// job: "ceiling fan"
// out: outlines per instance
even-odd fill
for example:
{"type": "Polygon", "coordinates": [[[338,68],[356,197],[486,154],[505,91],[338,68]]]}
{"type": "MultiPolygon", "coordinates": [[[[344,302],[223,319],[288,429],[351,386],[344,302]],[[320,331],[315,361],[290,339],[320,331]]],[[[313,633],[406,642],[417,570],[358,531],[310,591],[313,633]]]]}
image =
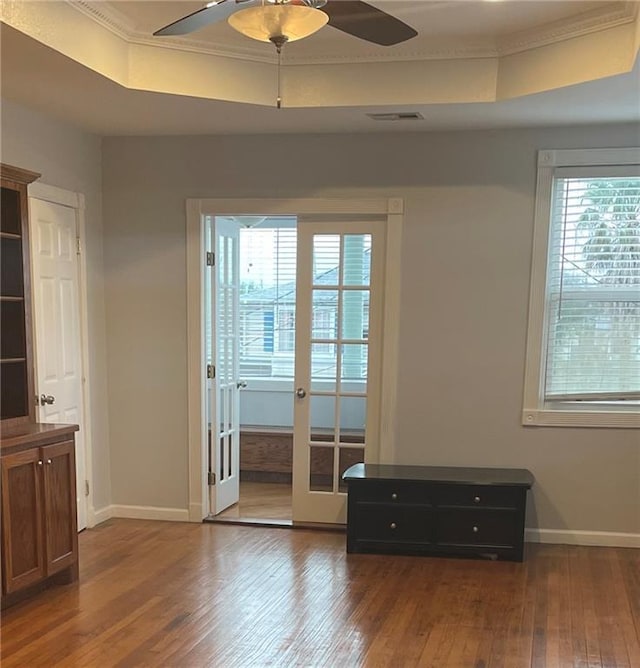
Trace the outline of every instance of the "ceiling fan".
{"type": "MultiPolygon", "coordinates": [[[[410,26],[393,16],[361,0],[218,0],[152,33],[156,36],[174,36],[188,34],[215,22],[227,19],[235,29],[255,39],[275,42],[273,34],[267,38],[259,37],[238,26],[241,14],[247,15],[251,12],[242,11],[251,8],[275,6],[285,7],[292,14],[296,14],[296,7],[314,15],[312,23],[307,31],[299,36],[281,35],[285,41],[292,41],[310,35],[326,24],[348,34],[381,46],[390,46],[398,44],[416,36],[417,32],[410,26]]],[[[257,21],[254,15],[252,21],[257,21]]]]}

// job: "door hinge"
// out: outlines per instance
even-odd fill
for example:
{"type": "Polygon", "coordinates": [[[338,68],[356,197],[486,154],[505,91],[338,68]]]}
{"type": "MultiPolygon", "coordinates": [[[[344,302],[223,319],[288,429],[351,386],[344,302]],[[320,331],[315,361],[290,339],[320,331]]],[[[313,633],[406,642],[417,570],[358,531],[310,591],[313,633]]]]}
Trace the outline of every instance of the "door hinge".
{"type": "Polygon", "coordinates": [[[81,254],[81,247],[80,238],[78,237],[76,237],[76,252],[77,254],[81,254]]]}
{"type": "Polygon", "coordinates": [[[209,266],[214,266],[215,264],[215,253],[213,252],[207,252],[206,255],[206,265],[209,266]]]}
{"type": "Polygon", "coordinates": [[[216,474],[213,472],[209,471],[208,474],[208,485],[211,486],[215,486],[216,482],[216,474]]]}
{"type": "Polygon", "coordinates": [[[215,366],[211,364],[207,364],[206,371],[207,379],[215,379],[215,366]]]}
{"type": "Polygon", "coordinates": [[[89,481],[87,480],[85,480],[85,496],[87,496],[88,497],[90,492],[89,481]]]}

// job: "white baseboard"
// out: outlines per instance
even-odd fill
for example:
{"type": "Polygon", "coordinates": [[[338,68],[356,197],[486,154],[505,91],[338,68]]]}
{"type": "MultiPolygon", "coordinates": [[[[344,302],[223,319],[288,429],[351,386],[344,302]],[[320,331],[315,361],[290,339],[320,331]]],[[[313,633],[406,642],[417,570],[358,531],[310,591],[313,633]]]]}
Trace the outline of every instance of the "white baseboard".
{"type": "Polygon", "coordinates": [[[526,542],[557,544],[612,547],[619,547],[640,548],[640,534],[593,531],[579,531],[544,529],[525,529],[525,538],[526,542]]]}
{"type": "Polygon", "coordinates": [[[202,504],[198,503],[193,503],[189,505],[189,522],[201,522],[206,516],[206,512],[204,512],[202,504]]]}
{"type": "Polygon", "coordinates": [[[97,525],[111,518],[112,516],[112,506],[107,506],[103,508],[97,510],[91,506],[88,509],[87,518],[87,522],[88,528],[92,528],[97,525]]]}
{"type": "Polygon", "coordinates": [[[113,518],[142,519],[149,520],[180,521],[184,522],[189,521],[189,511],[185,509],[159,507],[123,505],[114,504],[110,506],[111,516],[113,518]]]}

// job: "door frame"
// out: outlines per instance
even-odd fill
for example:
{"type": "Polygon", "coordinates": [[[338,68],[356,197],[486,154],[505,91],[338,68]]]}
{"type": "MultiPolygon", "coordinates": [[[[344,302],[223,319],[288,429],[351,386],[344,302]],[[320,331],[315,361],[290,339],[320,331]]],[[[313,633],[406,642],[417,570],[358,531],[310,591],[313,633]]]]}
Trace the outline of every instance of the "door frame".
{"type": "MultiPolygon", "coordinates": [[[[85,199],[84,194],[67,190],[36,181],[28,186],[28,197],[72,208],[75,212],[77,237],[79,246],[78,269],[78,301],[80,333],[83,413],[85,479],[90,487],[87,494],[82,480],[78,482],[81,486],[78,492],[86,507],[87,528],[93,528],[96,524],[93,502],[92,447],[92,425],[90,401],[91,389],[88,338],[89,327],[88,319],[87,272],[85,207],[85,199]]],[[[34,338],[38,335],[34,321],[34,338]]]]}
{"type": "Polygon", "coordinates": [[[398,380],[399,325],[401,276],[401,248],[404,211],[404,200],[400,198],[235,199],[222,198],[218,199],[186,199],[187,316],[188,408],[189,499],[189,521],[201,522],[208,514],[207,455],[207,436],[205,432],[206,401],[205,354],[203,331],[204,315],[205,240],[203,216],[262,215],[373,217],[384,220],[386,235],[384,270],[383,319],[381,367],[381,392],[378,452],[368,453],[368,461],[372,463],[391,463],[395,462],[397,423],[396,408],[398,380]]]}

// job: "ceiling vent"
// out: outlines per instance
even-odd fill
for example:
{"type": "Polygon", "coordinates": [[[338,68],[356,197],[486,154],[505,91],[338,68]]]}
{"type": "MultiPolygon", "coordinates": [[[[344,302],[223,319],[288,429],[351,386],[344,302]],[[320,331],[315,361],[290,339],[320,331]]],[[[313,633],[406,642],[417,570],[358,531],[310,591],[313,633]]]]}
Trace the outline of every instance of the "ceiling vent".
{"type": "Polygon", "coordinates": [[[391,113],[376,113],[366,114],[370,119],[378,121],[401,121],[424,120],[424,117],[418,112],[393,112],[391,113]]]}

